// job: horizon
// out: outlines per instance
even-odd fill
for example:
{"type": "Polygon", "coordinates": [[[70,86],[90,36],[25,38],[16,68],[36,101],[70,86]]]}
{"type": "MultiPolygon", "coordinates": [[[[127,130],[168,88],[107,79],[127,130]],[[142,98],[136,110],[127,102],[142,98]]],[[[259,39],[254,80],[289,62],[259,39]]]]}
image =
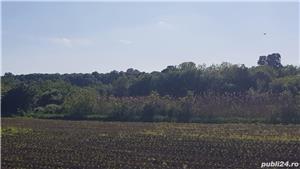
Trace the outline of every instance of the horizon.
{"type": "MultiPolygon", "coordinates": [[[[24,73],[16,74],[13,72],[2,72],[1,76],[3,76],[7,73],[12,73],[14,75],[21,75],[38,74],[61,74],[59,75],[68,74],[93,74],[91,73],[96,72],[100,74],[105,74],[110,73],[114,71],[121,72],[125,72],[129,69],[137,70],[142,73],[147,73],[151,74],[153,72],[160,72],[167,68],[169,66],[173,66],[177,67],[180,65],[178,64],[176,65],[166,65],[165,68],[164,68],[160,70],[155,70],[148,72],[150,71],[144,71],[137,69],[133,67],[130,67],[126,69],[122,70],[113,70],[105,72],[100,72],[96,70],[89,72],[69,72],[65,73],[57,72],[49,72],[51,73],[45,72],[40,72],[24,73]]],[[[247,67],[248,68],[256,67],[257,66],[261,66],[257,64],[257,65],[248,66],[244,64],[236,64],[224,61],[220,63],[216,63],[208,65],[204,63],[201,64],[195,63],[198,69],[199,66],[203,66],[203,65],[207,67],[214,66],[218,66],[224,63],[228,63],[234,65],[239,65],[239,66],[243,65],[247,67]]],[[[282,66],[286,66],[291,65],[294,66],[299,67],[299,65],[296,65],[289,64],[285,65],[282,66]]],[[[189,62],[193,62],[191,61],[186,61],[189,62]]],[[[184,63],[183,61],[182,63],[184,63]]]]}
{"type": "Polygon", "coordinates": [[[38,73],[46,74],[89,73],[96,71],[100,73],[108,73],[114,70],[119,71],[125,71],[130,68],[149,73],[155,71],[160,71],[170,65],[178,65],[184,62],[193,62],[199,65],[205,64],[208,66],[225,62],[236,64],[244,64],[248,67],[256,66],[259,56],[280,53],[282,64],[299,66],[299,2],[141,2],[16,2],[2,2],[2,65],[1,74],[10,72],[16,75],[38,73]]]}

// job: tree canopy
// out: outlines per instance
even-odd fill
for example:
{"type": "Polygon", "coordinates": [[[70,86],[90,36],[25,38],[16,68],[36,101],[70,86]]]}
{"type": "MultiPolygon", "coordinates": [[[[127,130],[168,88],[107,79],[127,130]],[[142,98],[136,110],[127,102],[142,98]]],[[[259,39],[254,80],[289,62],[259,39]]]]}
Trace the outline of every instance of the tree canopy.
{"type": "MultiPolygon", "coordinates": [[[[275,101],[269,105],[280,112],[289,108],[298,111],[299,104],[298,101],[300,90],[300,68],[292,65],[283,66],[281,63],[281,56],[277,53],[266,56],[260,56],[258,62],[258,66],[248,67],[242,64],[233,64],[225,62],[221,64],[208,66],[204,65],[198,65],[192,62],[185,62],[178,65],[171,65],[160,71],[156,71],[149,73],[130,68],[125,71],[112,71],[109,73],[99,73],[95,71],[91,73],[55,74],[40,74],[14,75],[8,72],[1,77],[1,107],[2,116],[18,115],[51,114],[61,114],[67,117],[79,118],[94,114],[109,115],[109,118],[122,120],[127,119],[135,120],[152,121],[158,118],[163,119],[168,116],[169,120],[174,119],[181,121],[187,121],[188,117],[196,116],[195,114],[205,114],[207,106],[215,102],[210,99],[226,99],[220,102],[220,107],[224,108],[226,100],[233,100],[231,106],[234,102],[236,109],[243,106],[242,101],[252,103],[251,99],[256,98],[261,98],[267,100],[271,100],[275,98],[268,98],[273,97],[283,98],[283,96],[288,96],[289,105],[294,105],[283,108],[273,105],[283,103],[283,101],[275,101]],[[211,101],[203,105],[198,102],[201,97],[211,101]],[[195,107],[198,103],[199,107],[195,107]]],[[[239,111],[244,113],[251,109],[244,107],[245,110],[239,111]]],[[[215,112],[222,111],[216,109],[215,112]]],[[[206,118],[211,117],[207,114],[206,118]]]]}

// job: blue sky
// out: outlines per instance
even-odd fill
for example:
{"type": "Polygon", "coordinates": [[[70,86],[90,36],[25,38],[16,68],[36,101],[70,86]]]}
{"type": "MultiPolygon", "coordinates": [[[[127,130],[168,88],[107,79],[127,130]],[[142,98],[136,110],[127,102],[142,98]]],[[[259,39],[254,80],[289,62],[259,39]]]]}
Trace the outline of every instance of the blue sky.
{"type": "Polygon", "coordinates": [[[148,72],[156,70],[160,71],[169,65],[177,65],[186,61],[192,61],[198,64],[218,64],[224,61],[239,64],[243,63],[249,66],[255,65],[259,56],[277,52],[282,55],[282,64],[288,64],[299,65],[299,3],[295,2],[193,2],[186,3],[180,2],[59,2],[2,2],[2,72],[11,72],[15,74],[42,73],[102,72],[109,72],[113,70],[124,71],[128,68],[134,68],[148,72]]]}

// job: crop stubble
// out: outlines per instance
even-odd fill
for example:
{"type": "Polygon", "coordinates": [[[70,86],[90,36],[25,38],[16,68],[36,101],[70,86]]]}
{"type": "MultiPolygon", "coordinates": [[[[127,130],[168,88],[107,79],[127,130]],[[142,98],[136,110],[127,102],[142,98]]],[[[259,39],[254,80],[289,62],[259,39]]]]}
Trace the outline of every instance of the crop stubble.
{"type": "Polygon", "coordinates": [[[172,123],[136,123],[114,122],[73,121],[53,120],[26,119],[20,118],[2,118],[1,141],[2,141],[1,150],[1,167],[5,169],[16,168],[65,168],[80,169],[85,168],[89,169],[96,168],[119,168],[123,169],[146,168],[205,168],[209,169],[216,168],[243,168],[247,169],[260,168],[261,162],[276,161],[287,161],[292,162],[296,161],[300,162],[300,125],[274,125],[252,124],[194,124],[172,123]]]}

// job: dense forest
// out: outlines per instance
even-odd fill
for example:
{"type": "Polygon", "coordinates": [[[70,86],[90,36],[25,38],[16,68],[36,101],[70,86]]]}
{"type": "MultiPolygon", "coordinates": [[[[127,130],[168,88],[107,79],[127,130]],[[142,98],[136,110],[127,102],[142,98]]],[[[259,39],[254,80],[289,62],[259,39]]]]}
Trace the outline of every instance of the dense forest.
{"type": "Polygon", "coordinates": [[[149,122],[156,121],[189,122],[254,122],[277,123],[300,123],[300,68],[292,65],[282,66],[280,54],[275,53],[267,56],[260,56],[257,62],[258,66],[248,67],[244,65],[225,63],[214,65],[197,65],[192,62],[185,62],[175,66],[168,66],[161,71],[155,71],[148,73],[131,68],[124,72],[113,71],[109,73],[101,73],[95,72],[83,74],[38,74],[16,75],[8,73],[1,77],[1,116],[23,116],[41,118],[82,119],[117,121],[145,121],[149,122]]]}

